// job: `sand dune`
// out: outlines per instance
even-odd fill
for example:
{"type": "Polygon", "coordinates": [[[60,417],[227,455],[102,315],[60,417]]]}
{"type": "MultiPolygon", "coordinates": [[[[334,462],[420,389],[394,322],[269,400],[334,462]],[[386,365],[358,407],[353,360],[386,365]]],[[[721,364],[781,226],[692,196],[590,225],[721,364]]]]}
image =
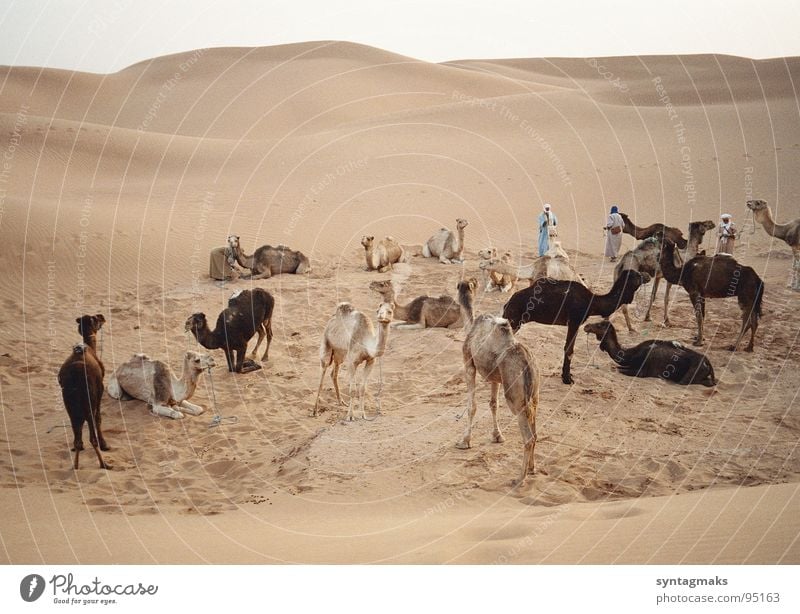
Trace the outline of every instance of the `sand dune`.
{"type": "MultiPolygon", "coordinates": [[[[800,75],[797,57],[764,61],[718,56],[462,61],[436,65],[355,44],[322,42],[257,49],[210,49],[153,59],[108,76],[24,67],[0,68],[0,224],[2,288],[0,379],[3,413],[0,464],[4,562],[386,561],[529,562],[798,562],[796,521],[784,510],[796,507],[798,474],[798,296],[787,288],[790,249],[751,224],[743,206],[749,196],[767,199],[779,220],[800,217],[800,127],[794,84],[800,75]],[[678,226],[731,211],[742,231],[736,256],[766,280],[765,314],[753,355],[724,350],[740,327],[735,301],[709,301],[706,348],[721,382],[715,391],[623,377],[594,343],[579,339],[573,364],[575,386],[560,384],[564,328],[528,325],[519,337],[534,352],[542,377],[536,476],[520,491],[510,490],[523,445],[507,407],[499,411],[506,443],[491,444],[487,388],[482,386],[472,450],[456,450],[466,393],[460,354],[462,330],[393,331],[382,366],[381,417],[344,426],[328,379],[320,417],[309,417],[318,381],[318,336],[339,301],[348,300],[372,317],[379,298],[368,290],[369,281],[387,276],[364,272],[361,234],[392,235],[406,245],[420,245],[437,229],[468,217],[466,260],[463,268],[414,257],[391,272],[406,298],[452,292],[462,275],[478,275],[477,249],[493,244],[527,263],[535,246],[534,218],[544,201],[554,203],[562,243],[593,289],[608,290],[614,266],[601,260],[606,207],[616,202],[641,225],[659,221],[678,226]],[[249,286],[245,280],[219,284],[208,279],[208,251],[238,233],[247,252],[264,243],[286,243],[310,255],[314,272],[257,282],[276,296],[274,349],[263,371],[237,376],[215,369],[216,412],[233,420],[211,429],[211,383],[204,380],[194,400],[209,409],[204,416],[177,421],[152,417],[142,402],[103,401],[112,472],[100,472],[86,454],[81,471],[72,472],[66,420],[55,375],[76,336],[74,318],[83,313],[104,313],[103,359],[108,371],[138,351],[180,366],[182,352],[196,344],[182,332],[186,316],[198,310],[215,317],[232,291],[249,286]],[[87,546],[101,535],[109,550],[87,546]]],[[[633,305],[639,333],[619,332],[624,346],[655,336],[689,343],[695,328],[688,296],[679,290],[671,308],[675,328],[663,329],[660,295],[652,323],[641,322],[648,285],[633,305]]],[[[476,311],[499,314],[507,295],[478,293],[476,311]]]]}

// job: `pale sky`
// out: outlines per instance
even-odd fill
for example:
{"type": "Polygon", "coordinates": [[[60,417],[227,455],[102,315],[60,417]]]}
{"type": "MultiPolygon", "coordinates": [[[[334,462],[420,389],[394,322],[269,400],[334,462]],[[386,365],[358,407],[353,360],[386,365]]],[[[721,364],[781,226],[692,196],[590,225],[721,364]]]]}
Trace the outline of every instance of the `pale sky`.
{"type": "Polygon", "coordinates": [[[796,0],[620,0],[615,2],[554,0],[349,0],[342,2],[313,0],[13,0],[1,0],[0,5],[0,64],[45,66],[99,72],[112,72],[144,59],[203,47],[236,46],[262,46],[314,40],[344,40],[366,44],[429,61],[476,58],[722,53],[758,58],[800,55],[800,3],[796,0]]]}

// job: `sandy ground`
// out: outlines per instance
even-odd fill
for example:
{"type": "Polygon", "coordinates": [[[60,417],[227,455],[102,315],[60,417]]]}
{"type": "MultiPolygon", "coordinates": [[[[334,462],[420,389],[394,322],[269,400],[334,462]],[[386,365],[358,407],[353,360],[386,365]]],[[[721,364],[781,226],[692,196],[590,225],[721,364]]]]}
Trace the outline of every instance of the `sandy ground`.
{"type": "MultiPolygon", "coordinates": [[[[788,290],[790,251],[744,214],[747,197],[767,199],[779,221],[800,217],[800,123],[796,92],[800,63],[792,58],[756,62],[723,56],[477,61],[430,64],[359,45],[329,42],[256,49],[213,49],[160,58],[107,76],[34,68],[0,68],[1,332],[0,560],[12,563],[299,562],[800,562],[798,503],[798,319],[799,295],[788,290]],[[380,417],[347,425],[326,380],[320,417],[309,416],[319,379],[319,335],[338,302],[348,300],[372,318],[379,301],[367,284],[390,275],[364,271],[361,234],[390,235],[417,247],[438,228],[467,217],[465,264],[447,266],[416,256],[390,273],[406,297],[453,292],[461,276],[478,276],[477,249],[494,244],[528,263],[535,243],[534,217],[547,200],[560,219],[560,238],[577,268],[598,292],[611,287],[613,267],[601,257],[606,207],[615,202],[641,226],[660,221],[680,227],[730,211],[742,230],[736,256],[766,280],[765,312],[752,355],[725,351],[738,330],[739,310],[734,300],[709,301],[706,349],[721,382],[715,390],[623,377],[593,341],[578,338],[571,387],[559,380],[565,328],[527,325],[518,336],[534,353],[542,376],[535,475],[522,489],[511,489],[523,448],[515,422],[504,404],[499,413],[507,442],[493,445],[485,385],[471,450],[456,450],[465,398],[460,330],[392,331],[381,369],[380,417]],[[265,369],[242,376],[215,369],[216,413],[207,377],[193,399],[209,411],[180,421],[153,417],[142,402],[103,399],[104,424],[113,471],[99,471],[89,450],[74,472],[56,372],[77,338],[75,318],[86,312],[106,315],[101,354],[108,372],[138,351],[180,367],[182,352],[197,347],[182,331],[186,316],[202,310],[214,319],[230,294],[251,281],[214,282],[208,278],[208,251],[238,233],[247,252],[264,243],[285,243],[310,255],[313,273],[254,282],[275,295],[274,344],[265,369]],[[237,419],[209,429],[213,413],[237,419]]],[[[695,329],[686,292],[673,293],[671,329],[662,328],[661,289],[651,324],[642,321],[649,285],[633,305],[638,333],[624,332],[621,315],[614,315],[624,346],[655,337],[689,342],[695,329]]],[[[477,312],[499,313],[508,295],[478,293],[477,312]]],[[[370,388],[372,417],[379,390],[376,367],[370,388]]]]}

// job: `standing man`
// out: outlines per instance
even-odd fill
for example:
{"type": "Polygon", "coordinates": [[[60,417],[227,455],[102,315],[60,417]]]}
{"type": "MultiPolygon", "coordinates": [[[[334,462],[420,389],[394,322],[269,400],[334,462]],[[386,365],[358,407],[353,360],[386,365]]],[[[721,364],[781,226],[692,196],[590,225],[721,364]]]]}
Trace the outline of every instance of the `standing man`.
{"type": "Polygon", "coordinates": [[[726,254],[733,255],[736,233],[736,229],[732,219],[731,215],[726,213],[721,216],[721,222],[718,228],[718,240],[716,252],[718,254],[726,254]]]}
{"type": "Polygon", "coordinates": [[[550,239],[557,237],[557,232],[556,228],[558,223],[555,215],[551,210],[551,205],[548,203],[544,203],[543,212],[538,216],[539,236],[538,247],[539,257],[545,255],[549,249],[550,243],[550,239]]]}
{"type": "Polygon", "coordinates": [[[618,207],[614,204],[610,210],[606,225],[603,227],[606,231],[605,256],[610,257],[610,262],[616,262],[621,247],[622,239],[622,231],[624,226],[624,222],[621,216],[618,212],[618,207]]]}

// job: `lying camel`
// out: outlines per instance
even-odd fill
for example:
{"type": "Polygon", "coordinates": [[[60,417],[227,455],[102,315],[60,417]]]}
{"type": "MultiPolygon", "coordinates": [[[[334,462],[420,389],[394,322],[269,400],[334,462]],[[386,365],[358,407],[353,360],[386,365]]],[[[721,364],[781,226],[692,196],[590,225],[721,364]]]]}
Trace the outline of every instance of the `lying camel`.
{"type": "Polygon", "coordinates": [[[362,236],[361,243],[365,250],[366,266],[367,271],[377,270],[379,272],[385,272],[391,269],[393,264],[403,262],[405,257],[404,249],[400,245],[393,237],[389,236],[380,241],[375,245],[375,236],[362,236]]]}
{"type": "MultiPolygon", "coordinates": [[[[398,305],[392,280],[383,280],[370,283],[370,289],[380,294],[384,302],[392,304],[394,309],[394,317],[405,322],[401,324],[394,324],[395,327],[403,329],[421,329],[437,327],[455,329],[464,327],[466,323],[461,309],[458,302],[448,295],[442,295],[438,297],[432,297],[424,295],[416,298],[406,305],[398,305]]],[[[473,291],[477,286],[476,278],[471,278],[466,282],[472,285],[473,291]]]]}
{"type": "Polygon", "coordinates": [[[607,353],[619,366],[618,370],[625,375],[645,378],[656,377],[675,382],[682,385],[699,384],[709,387],[716,386],[714,370],[709,360],[703,355],[675,341],[657,340],[648,340],[628,349],[620,347],[614,326],[607,320],[585,325],[584,331],[595,335],[600,342],[600,348],[607,353]]]}
{"type": "Polygon", "coordinates": [[[517,279],[514,275],[506,275],[481,266],[484,262],[488,262],[495,260],[508,264],[512,263],[512,256],[510,252],[506,252],[498,258],[498,253],[496,248],[486,248],[478,251],[479,265],[483,273],[484,289],[485,293],[497,290],[504,292],[512,291],[517,279]]]}
{"type": "Polygon", "coordinates": [[[532,286],[536,280],[545,278],[576,282],[586,287],[586,282],[571,266],[568,255],[561,247],[560,242],[554,241],[545,255],[534,260],[531,264],[519,267],[495,258],[483,261],[478,265],[482,270],[505,276],[516,282],[517,279],[527,279],[532,286]]]}

